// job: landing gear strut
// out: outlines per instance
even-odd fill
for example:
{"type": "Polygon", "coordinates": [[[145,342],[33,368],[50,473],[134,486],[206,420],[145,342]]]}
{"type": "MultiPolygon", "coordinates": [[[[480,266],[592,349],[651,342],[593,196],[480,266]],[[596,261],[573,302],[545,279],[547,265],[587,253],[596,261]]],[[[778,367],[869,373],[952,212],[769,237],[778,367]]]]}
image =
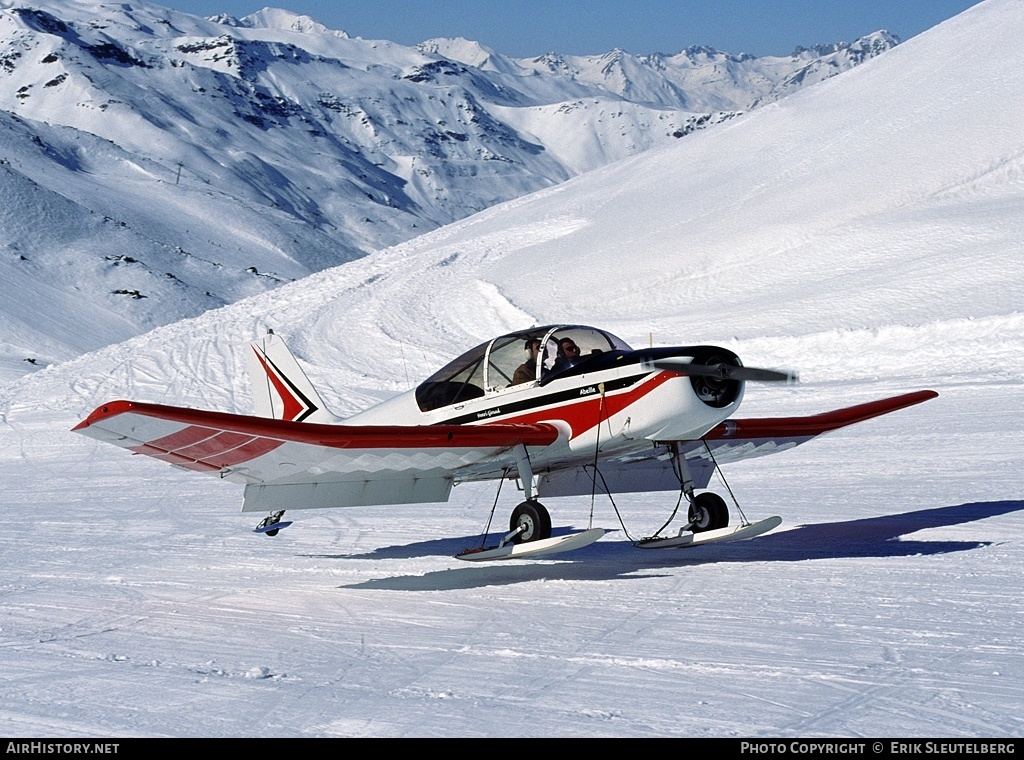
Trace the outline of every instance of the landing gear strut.
{"type": "Polygon", "coordinates": [[[518,471],[526,499],[515,508],[510,518],[510,535],[505,538],[517,544],[550,538],[551,534],[551,521],[549,513],[543,505],[534,498],[534,475],[527,450],[521,442],[513,450],[518,471]]]}
{"type": "Polygon", "coordinates": [[[696,533],[726,528],[729,523],[729,511],[726,502],[717,494],[706,492],[696,495],[694,491],[694,484],[686,458],[679,450],[678,444],[673,444],[673,460],[683,493],[689,505],[687,524],[679,531],[680,536],[686,531],[696,533]]]}

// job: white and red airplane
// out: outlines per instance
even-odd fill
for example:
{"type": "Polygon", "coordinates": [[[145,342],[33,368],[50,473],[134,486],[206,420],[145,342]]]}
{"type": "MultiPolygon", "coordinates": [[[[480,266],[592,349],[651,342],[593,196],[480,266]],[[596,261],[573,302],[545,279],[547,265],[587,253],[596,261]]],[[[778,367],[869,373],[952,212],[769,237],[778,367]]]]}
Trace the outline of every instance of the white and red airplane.
{"type": "Polygon", "coordinates": [[[459,555],[469,560],[543,555],[587,545],[605,532],[598,528],[551,538],[551,517],[538,498],[620,492],[677,491],[690,507],[679,534],[638,541],[637,545],[660,548],[753,537],[780,524],[778,517],[731,527],[725,500],[705,490],[716,466],[786,450],[829,431],[920,403],[939,395],[929,389],[806,417],[735,419],[747,382],[796,381],[794,373],[744,367],[733,351],[711,346],[633,348],[605,330],[576,325],[552,325],[501,335],[462,354],[413,389],[345,420],[332,415],[281,339],[272,333],[251,343],[250,370],[257,417],[129,401],[113,401],[98,407],[74,431],[183,467],[244,485],[243,512],[270,512],[256,530],[273,535],[290,523],[279,522],[284,510],[443,502],[458,482],[517,479],[526,498],[512,512],[509,531],[494,548],[459,555]]]}

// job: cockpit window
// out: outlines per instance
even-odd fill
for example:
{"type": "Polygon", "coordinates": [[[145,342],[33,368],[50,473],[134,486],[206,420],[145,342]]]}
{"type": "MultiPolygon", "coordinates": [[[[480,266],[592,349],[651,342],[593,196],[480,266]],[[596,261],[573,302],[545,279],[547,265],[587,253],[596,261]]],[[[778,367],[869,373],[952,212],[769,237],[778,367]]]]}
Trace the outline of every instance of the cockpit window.
{"type": "Polygon", "coordinates": [[[487,385],[489,391],[496,391],[509,387],[535,381],[537,377],[537,364],[543,338],[550,328],[539,328],[531,330],[499,337],[492,342],[487,360],[487,385]]]}
{"type": "Polygon", "coordinates": [[[570,369],[578,367],[607,352],[615,351],[630,350],[628,344],[611,334],[594,328],[578,326],[570,326],[554,329],[546,336],[542,358],[542,380],[546,380],[570,369]]]}
{"type": "Polygon", "coordinates": [[[418,406],[424,412],[484,396],[484,360],[490,341],[474,348],[450,362],[418,386],[415,394],[418,406]]]}
{"type": "Polygon", "coordinates": [[[419,408],[425,412],[464,402],[520,385],[524,387],[538,380],[543,384],[549,379],[573,369],[606,352],[631,349],[625,342],[611,334],[594,328],[579,326],[545,326],[501,336],[468,351],[449,363],[418,386],[415,395],[419,408]]]}

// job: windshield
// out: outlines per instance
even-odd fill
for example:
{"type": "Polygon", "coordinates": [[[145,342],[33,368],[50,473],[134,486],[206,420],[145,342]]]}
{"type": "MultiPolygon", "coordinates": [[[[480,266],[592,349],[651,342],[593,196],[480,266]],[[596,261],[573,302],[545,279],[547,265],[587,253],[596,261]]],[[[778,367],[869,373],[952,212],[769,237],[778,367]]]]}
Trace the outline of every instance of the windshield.
{"type": "Polygon", "coordinates": [[[609,333],[594,328],[581,326],[554,326],[548,325],[501,336],[471,349],[447,364],[418,386],[415,395],[419,408],[425,412],[466,401],[517,386],[525,387],[569,371],[606,352],[631,349],[624,341],[609,333]]]}

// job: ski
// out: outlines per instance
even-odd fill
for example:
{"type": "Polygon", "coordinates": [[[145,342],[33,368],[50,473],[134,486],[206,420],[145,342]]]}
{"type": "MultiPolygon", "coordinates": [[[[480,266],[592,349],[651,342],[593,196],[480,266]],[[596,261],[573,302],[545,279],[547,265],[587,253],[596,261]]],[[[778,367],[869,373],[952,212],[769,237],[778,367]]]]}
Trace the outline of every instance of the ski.
{"type": "Polygon", "coordinates": [[[286,528],[294,523],[291,521],[283,521],[281,522],[273,523],[265,525],[261,525],[254,529],[253,532],[267,534],[265,533],[270,533],[275,536],[277,531],[286,528]]]}
{"type": "Polygon", "coordinates": [[[774,516],[754,523],[695,533],[685,532],[678,536],[643,540],[636,544],[639,548],[655,549],[684,548],[694,546],[731,541],[746,540],[763,534],[779,526],[782,521],[781,517],[774,516]]]}
{"type": "Polygon", "coordinates": [[[467,550],[457,555],[458,559],[474,562],[541,557],[582,548],[595,542],[605,534],[605,529],[593,528],[582,532],[519,544],[510,543],[482,550],[467,550]]]}

